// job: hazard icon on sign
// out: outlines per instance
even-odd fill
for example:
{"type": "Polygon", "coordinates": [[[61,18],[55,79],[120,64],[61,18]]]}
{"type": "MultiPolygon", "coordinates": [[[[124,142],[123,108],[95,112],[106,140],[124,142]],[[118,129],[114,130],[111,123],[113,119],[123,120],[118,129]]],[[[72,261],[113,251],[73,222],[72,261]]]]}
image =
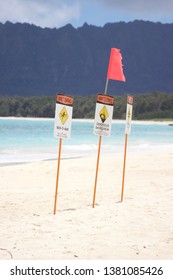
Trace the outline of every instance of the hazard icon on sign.
{"type": "Polygon", "coordinates": [[[109,116],[106,106],[104,106],[101,110],[99,114],[102,122],[103,124],[109,116]]]}
{"type": "Polygon", "coordinates": [[[68,118],[68,114],[65,105],[60,112],[59,115],[60,119],[62,124],[64,125],[68,118]]]}

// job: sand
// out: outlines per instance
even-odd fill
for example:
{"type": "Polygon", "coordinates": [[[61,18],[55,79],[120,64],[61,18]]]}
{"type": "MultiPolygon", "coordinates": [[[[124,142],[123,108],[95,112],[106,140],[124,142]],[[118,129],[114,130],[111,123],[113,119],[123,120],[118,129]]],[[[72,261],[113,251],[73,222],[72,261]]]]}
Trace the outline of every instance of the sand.
{"type": "Polygon", "coordinates": [[[133,259],[155,260],[162,259],[171,260],[173,256],[173,149],[163,151],[135,152],[128,152],[127,156],[124,201],[120,203],[123,157],[122,153],[109,155],[101,154],[95,208],[91,208],[92,202],[94,185],[96,161],[97,156],[61,160],[61,165],[56,215],[53,215],[55,185],[57,164],[56,160],[13,165],[0,166],[0,215],[1,219],[0,228],[0,259],[31,260],[48,260],[52,259],[63,260],[87,260],[133,259]]]}

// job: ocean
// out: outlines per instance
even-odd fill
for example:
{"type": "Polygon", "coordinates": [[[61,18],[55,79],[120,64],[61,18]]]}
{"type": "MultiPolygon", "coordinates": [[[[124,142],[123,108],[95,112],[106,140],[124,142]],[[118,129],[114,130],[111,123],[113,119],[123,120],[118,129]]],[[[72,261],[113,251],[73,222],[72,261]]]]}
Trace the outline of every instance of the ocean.
{"type": "MultiPolygon", "coordinates": [[[[15,163],[53,159],[57,159],[58,147],[59,140],[54,137],[54,119],[47,119],[43,120],[37,119],[8,119],[2,118],[0,121],[0,164],[11,163],[15,163]]],[[[169,126],[168,124],[147,124],[149,123],[139,124],[132,121],[131,133],[128,139],[128,152],[139,151],[155,150],[157,151],[165,149],[173,149],[173,126],[169,126]]],[[[97,150],[99,137],[93,133],[94,121],[72,120],[72,130],[70,139],[63,139],[62,158],[67,158],[80,157],[92,155],[97,155],[97,150]]],[[[112,124],[111,136],[105,137],[103,136],[101,151],[103,153],[116,153],[123,152],[124,148],[125,130],[125,122],[116,122],[112,124]]]]}

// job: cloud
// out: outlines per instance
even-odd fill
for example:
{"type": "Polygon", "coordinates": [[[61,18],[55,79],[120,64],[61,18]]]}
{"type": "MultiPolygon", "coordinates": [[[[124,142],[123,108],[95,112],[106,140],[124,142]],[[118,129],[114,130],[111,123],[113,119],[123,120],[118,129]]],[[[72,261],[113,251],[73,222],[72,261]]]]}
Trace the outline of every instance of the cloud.
{"type": "Polygon", "coordinates": [[[14,23],[17,22],[25,22],[34,24],[43,27],[56,27],[58,28],[68,23],[72,23],[76,27],[81,25],[86,21],[91,24],[99,25],[103,25],[108,22],[117,21],[127,21],[137,19],[166,22],[173,22],[173,0],[0,0],[0,22],[10,21],[14,23]]]}
{"type": "Polygon", "coordinates": [[[130,14],[131,14],[140,16],[149,14],[148,15],[152,14],[154,16],[158,15],[159,17],[166,16],[172,16],[173,6],[173,1],[171,0],[92,0],[92,2],[101,3],[106,7],[109,8],[115,8],[116,10],[120,10],[130,14]]]}
{"type": "Polygon", "coordinates": [[[33,23],[36,25],[43,27],[47,26],[52,27],[58,27],[64,25],[68,23],[72,20],[80,18],[80,7],[78,2],[72,0],[68,1],[54,0],[28,0],[30,1],[24,0],[0,0],[0,21],[4,22],[8,20],[14,22],[22,22],[33,23]]]}

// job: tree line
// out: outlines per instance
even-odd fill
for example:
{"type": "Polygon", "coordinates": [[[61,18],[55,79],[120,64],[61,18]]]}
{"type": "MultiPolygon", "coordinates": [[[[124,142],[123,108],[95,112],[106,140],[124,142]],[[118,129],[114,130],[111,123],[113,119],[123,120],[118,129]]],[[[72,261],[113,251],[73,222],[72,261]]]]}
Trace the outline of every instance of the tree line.
{"type": "MultiPolygon", "coordinates": [[[[0,116],[6,117],[10,116],[19,117],[33,117],[54,118],[55,110],[55,96],[44,97],[30,97],[12,96],[0,96],[0,116]]],[[[133,112],[133,119],[143,120],[156,119],[173,119],[173,93],[151,92],[153,93],[141,94],[137,94],[133,95],[134,99],[133,112]]],[[[73,118],[83,118],[94,119],[96,99],[96,96],[74,96],[73,114],[73,118]]],[[[115,96],[114,110],[113,119],[125,119],[126,109],[126,102],[127,96],[125,95],[123,96],[115,96]]]]}

